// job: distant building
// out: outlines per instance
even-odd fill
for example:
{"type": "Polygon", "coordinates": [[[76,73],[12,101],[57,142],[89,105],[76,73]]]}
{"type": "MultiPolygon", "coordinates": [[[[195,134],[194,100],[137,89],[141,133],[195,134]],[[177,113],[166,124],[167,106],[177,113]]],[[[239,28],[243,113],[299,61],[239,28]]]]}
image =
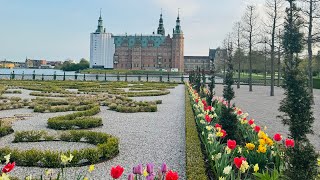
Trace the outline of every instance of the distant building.
{"type": "Polygon", "coordinates": [[[93,33],[91,33],[90,38],[90,68],[96,68],[113,69],[114,67],[114,57],[115,49],[114,38],[113,38],[111,33],[107,33],[105,29],[104,27],[103,29],[103,21],[100,12],[100,17],[99,17],[97,30],[93,33]]]}
{"type": "Polygon", "coordinates": [[[180,19],[179,14],[176,21],[176,26],[173,30],[173,36],[168,35],[166,36],[163,22],[162,13],[159,20],[159,26],[156,34],[154,33],[150,35],[112,35],[111,33],[107,33],[103,30],[101,14],[100,15],[96,32],[91,34],[90,57],[90,67],[123,69],[142,70],[165,70],[170,71],[171,69],[180,71],[184,71],[184,36],[180,24],[180,19]]]}
{"type": "Polygon", "coordinates": [[[206,70],[204,71],[207,72],[208,72],[213,69],[213,66],[215,61],[218,56],[217,57],[217,52],[220,50],[214,49],[209,49],[209,56],[184,56],[185,66],[185,72],[190,72],[197,69],[198,68],[206,70]]]}
{"type": "Polygon", "coordinates": [[[41,65],[45,65],[47,64],[46,60],[40,60],[26,59],[25,64],[26,68],[40,68],[41,65]]]}
{"type": "Polygon", "coordinates": [[[227,51],[226,49],[222,49],[219,48],[212,50],[212,54],[214,51],[214,58],[213,56],[215,68],[217,72],[218,73],[224,71],[226,68],[226,63],[225,63],[227,60],[228,54],[227,56],[227,51]]]}
{"type": "Polygon", "coordinates": [[[184,56],[185,66],[185,72],[190,72],[197,69],[198,68],[203,69],[207,72],[209,72],[211,68],[211,60],[209,56],[184,56]]]}
{"type": "Polygon", "coordinates": [[[15,67],[15,63],[10,61],[1,61],[0,64],[0,68],[7,68],[11,69],[15,67]]]}
{"type": "Polygon", "coordinates": [[[47,61],[47,64],[45,65],[49,65],[53,67],[62,65],[62,61],[47,61]]]}
{"type": "Polygon", "coordinates": [[[15,68],[25,68],[25,62],[14,62],[15,68]]]}

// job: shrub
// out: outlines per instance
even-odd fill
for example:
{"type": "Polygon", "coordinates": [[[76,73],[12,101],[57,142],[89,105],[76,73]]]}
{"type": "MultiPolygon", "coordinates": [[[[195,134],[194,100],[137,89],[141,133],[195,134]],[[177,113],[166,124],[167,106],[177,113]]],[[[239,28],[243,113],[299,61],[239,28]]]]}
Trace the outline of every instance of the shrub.
{"type": "Polygon", "coordinates": [[[202,154],[201,147],[201,143],[199,139],[194,118],[194,114],[192,110],[190,101],[187,90],[186,89],[185,100],[186,101],[185,105],[186,111],[185,109],[186,123],[186,179],[191,180],[196,179],[200,179],[204,180],[207,179],[204,158],[202,154]]]}
{"type": "Polygon", "coordinates": [[[18,142],[37,142],[41,140],[46,140],[45,136],[46,138],[48,135],[46,131],[19,131],[17,132],[16,132],[14,136],[15,136],[15,137],[13,141],[13,142],[17,143],[18,142]]]}
{"type": "Polygon", "coordinates": [[[115,103],[113,103],[109,105],[109,107],[111,110],[115,110],[117,108],[117,104],[115,103]]]}
{"type": "MultiPolygon", "coordinates": [[[[11,149],[8,147],[0,148],[0,157],[2,157],[10,153],[11,153],[11,160],[16,162],[17,165],[22,166],[33,166],[53,168],[57,168],[62,166],[60,158],[61,154],[72,154],[74,157],[72,161],[70,162],[70,166],[76,166],[89,164],[93,164],[98,162],[103,161],[116,156],[119,152],[119,140],[111,135],[99,132],[83,131],[68,131],[63,133],[57,138],[62,141],[73,142],[83,142],[95,145],[97,146],[94,148],[83,148],[85,149],[64,152],[60,152],[51,150],[47,150],[43,151],[34,149],[29,150],[25,150],[11,149]]],[[[28,137],[32,136],[29,134],[43,134],[42,131],[32,131],[28,132],[26,131],[20,134],[20,139],[22,139],[26,142],[35,142],[35,140],[28,137]],[[30,139],[32,141],[27,141],[26,139],[30,139]]],[[[37,141],[42,141],[39,137],[37,141]]]]}
{"type": "Polygon", "coordinates": [[[84,129],[102,126],[102,119],[100,118],[92,117],[88,117],[94,115],[100,112],[100,106],[92,106],[91,109],[86,110],[84,111],[76,112],[71,114],[49,118],[47,123],[49,128],[58,130],[77,129],[84,129]]]}
{"type": "Polygon", "coordinates": [[[0,137],[2,137],[10,134],[14,132],[14,131],[11,126],[0,126],[0,137]]]}

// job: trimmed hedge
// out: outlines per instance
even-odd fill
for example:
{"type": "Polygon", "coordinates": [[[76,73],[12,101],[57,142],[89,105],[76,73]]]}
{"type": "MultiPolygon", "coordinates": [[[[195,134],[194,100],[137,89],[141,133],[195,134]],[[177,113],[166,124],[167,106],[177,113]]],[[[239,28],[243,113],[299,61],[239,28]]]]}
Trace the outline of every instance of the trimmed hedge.
{"type": "Polygon", "coordinates": [[[100,111],[100,105],[96,105],[91,108],[87,110],[73,113],[71,114],[49,118],[47,124],[48,124],[48,128],[59,130],[78,129],[84,129],[97,127],[103,125],[102,122],[102,118],[92,117],[88,117],[99,113],[100,111]]]}
{"type": "Polygon", "coordinates": [[[316,89],[320,89],[320,79],[313,79],[314,83],[314,88],[316,89]]]}
{"type": "Polygon", "coordinates": [[[10,134],[14,132],[14,131],[11,126],[0,126],[0,137],[2,137],[10,134]]]}
{"type": "Polygon", "coordinates": [[[190,101],[187,89],[185,91],[185,109],[186,115],[185,113],[186,123],[186,174],[187,180],[192,180],[199,179],[204,180],[208,179],[208,177],[206,173],[206,168],[204,160],[204,157],[201,150],[201,144],[200,139],[199,139],[193,112],[190,101]]]}
{"type": "Polygon", "coordinates": [[[36,96],[47,97],[75,97],[76,95],[72,93],[68,94],[58,94],[48,93],[36,92],[32,92],[28,95],[32,96],[36,96]]]}
{"type": "MultiPolygon", "coordinates": [[[[86,131],[68,131],[61,134],[57,139],[61,141],[72,142],[80,142],[92,144],[97,146],[94,148],[85,148],[80,150],[76,150],[64,152],[60,152],[51,150],[46,150],[44,151],[35,149],[27,150],[10,149],[10,147],[0,148],[0,157],[3,157],[11,152],[11,160],[15,162],[19,166],[33,166],[51,168],[58,168],[62,166],[60,158],[61,154],[69,156],[71,153],[74,157],[68,166],[80,166],[84,165],[93,164],[107,160],[116,156],[119,152],[119,140],[115,137],[106,133],[86,131]]],[[[19,136],[22,141],[19,142],[38,142],[34,138],[36,133],[39,142],[41,141],[43,133],[42,132],[30,131],[29,132],[25,131],[23,136],[19,136]],[[27,139],[31,140],[32,141],[27,141],[27,139]],[[39,134],[41,136],[39,139],[39,134]]]]}

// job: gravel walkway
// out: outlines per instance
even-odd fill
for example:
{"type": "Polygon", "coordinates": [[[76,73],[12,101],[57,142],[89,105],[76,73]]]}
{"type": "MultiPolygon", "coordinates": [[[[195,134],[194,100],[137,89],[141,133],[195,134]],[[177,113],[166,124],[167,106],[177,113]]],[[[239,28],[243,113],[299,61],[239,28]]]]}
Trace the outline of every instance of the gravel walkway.
{"type": "MultiPolygon", "coordinates": [[[[132,167],[140,163],[145,164],[151,162],[155,163],[156,168],[160,167],[162,162],[166,162],[170,168],[178,172],[181,180],[185,179],[185,136],[184,85],[179,85],[174,89],[170,89],[170,94],[163,96],[133,98],[144,100],[162,100],[163,104],[158,105],[158,111],[153,113],[120,113],[108,110],[103,106],[98,116],[102,117],[104,126],[92,130],[95,131],[105,132],[119,137],[120,141],[120,152],[118,156],[111,160],[101,163],[95,165],[95,170],[93,174],[88,174],[88,178],[96,180],[104,180],[111,179],[109,173],[112,166],[120,165],[124,166],[125,170],[123,179],[127,179],[126,175],[131,172],[132,167]]],[[[48,113],[44,114],[39,114],[26,120],[15,122],[13,128],[16,130],[25,130],[46,129],[46,122],[49,117],[55,116],[66,113],[48,113]]],[[[43,174],[45,170],[40,168],[18,167],[10,174],[16,176],[23,177],[30,174],[37,175],[43,174]]],[[[87,167],[67,168],[69,176],[68,179],[73,179],[80,172],[87,172],[87,167]]],[[[55,149],[59,146],[70,145],[62,143],[56,144],[54,142],[49,144],[47,148],[55,149]]],[[[14,110],[16,114],[26,113],[25,109],[14,110]]],[[[0,116],[8,114],[0,111],[0,116]]],[[[0,144],[2,144],[1,139],[0,144]]]]}
{"type": "MultiPolygon", "coordinates": [[[[236,99],[235,97],[234,101],[236,106],[240,107],[244,112],[248,112],[251,118],[253,118],[256,120],[256,124],[260,125],[262,127],[267,126],[267,131],[271,137],[276,133],[280,133],[284,135],[288,134],[288,127],[281,124],[281,119],[275,117],[282,114],[278,110],[280,105],[280,101],[284,98],[283,92],[284,92],[282,88],[275,87],[275,96],[271,97],[270,95],[270,87],[260,86],[253,86],[253,92],[249,92],[249,86],[241,86],[240,90],[234,87],[236,99]]],[[[315,119],[315,123],[313,124],[314,134],[309,136],[310,141],[312,142],[315,147],[317,151],[320,151],[320,143],[319,139],[320,131],[319,132],[320,126],[320,90],[315,88],[314,93],[315,101],[315,105],[313,109],[315,119]]],[[[216,88],[216,92],[217,96],[222,96],[223,86],[219,84],[216,88]]]]}

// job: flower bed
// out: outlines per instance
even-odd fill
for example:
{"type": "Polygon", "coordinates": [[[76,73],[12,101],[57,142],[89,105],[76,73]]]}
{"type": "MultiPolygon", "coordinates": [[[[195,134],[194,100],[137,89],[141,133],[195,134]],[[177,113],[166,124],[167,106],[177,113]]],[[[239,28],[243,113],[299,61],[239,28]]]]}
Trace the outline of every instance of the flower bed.
{"type": "Polygon", "coordinates": [[[33,131],[26,131],[22,132],[17,132],[14,142],[29,142],[52,141],[53,139],[56,141],[77,142],[81,142],[96,145],[96,148],[85,148],[80,150],[76,150],[65,152],[61,152],[52,150],[48,150],[44,151],[35,149],[28,150],[24,150],[12,149],[8,147],[0,148],[0,155],[1,159],[6,155],[11,153],[11,160],[15,162],[18,166],[32,166],[45,167],[56,168],[61,167],[60,155],[65,154],[69,156],[71,153],[73,157],[70,162],[69,166],[78,166],[92,164],[103,161],[107,160],[116,156],[119,152],[119,140],[115,137],[111,135],[105,133],[86,131],[67,131],[56,137],[53,137],[49,139],[46,133],[33,131]]]}
{"type": "Polygon", "coordinates": [[[222,109],[228,106],[226,102],[221,98],[216,98],[212,106],[207,105],[206,100],[199,97],[198,93],[193,90],[192,86],[188,85],[188,90],[191,102],[195,115],[195,120],[200,133],[200,138],[204,146],[205,154],[208,158],[208,163],[212,175],[214,179],[224,178],[229,179],[241,179],[252,178],[268,174],[269,175],[273,174],[274,178],[279,178],[280,172],[284,162],[284,149],[294,147],[294,141],[290,139],[283,141],[281,135],[279,134],[274,135],[273,139],[266,134],[255,122],[253,119],[247,119],[249,114],[241,112],[241,109],[234,107],[231,112],[238,120],[237,127],[240,133],[241,140],[237,141],[228,138],[230,137],[220,124],[228,117],[224,115],[222,109]]]}

